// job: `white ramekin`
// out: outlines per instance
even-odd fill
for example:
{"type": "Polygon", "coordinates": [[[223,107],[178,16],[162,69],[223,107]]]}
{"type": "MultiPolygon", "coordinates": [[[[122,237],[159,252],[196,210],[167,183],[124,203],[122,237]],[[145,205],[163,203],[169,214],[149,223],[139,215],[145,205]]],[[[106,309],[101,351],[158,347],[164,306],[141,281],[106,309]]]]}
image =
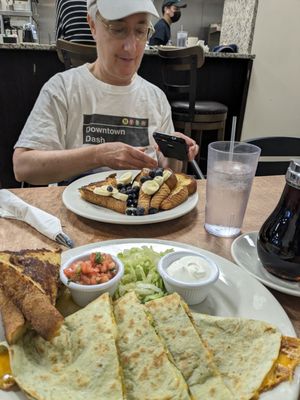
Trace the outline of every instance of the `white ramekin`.
{"type": "Polygon", "coordinates": [[[218,280],[219,274],[219,269],[216,263],[208,257],[200,253],[187,250],[183,251],[177,251],[169,253],[160,259],[158,265],[158,270],[164,282],[166,288],[169,293],[177,292],[185,301],[189,305],[198,304],[205,300],[212,285],[218,280]],[[196,256],[205,260],[210,267],[210,275],[205,279],[190,283],[177,280],[172,277],[167,273],[167,269],[170,264],[186,256],[196,256]]]}
{"type": "Polygon", "coordinates": [[[64,273],[64,269],[68,267],[74,262],[81,260],[88,260],[91,253],[95,253],[95,250],[89,251],[73,257],[63,264],[60,269],[60,278],[64,285],[69,288],[73,299],[76,304],[83,307],[104,293],[107,292],[112,296],[116,290],[120,280],[124,273],[124,266],[120,259],[112,255],[111,256],[116,264],[117,268],[117,273],[112,279],[107,282],[101,284],[91,285],[85,285],[76,283],[68,280],[68,279],[64,273]]]}

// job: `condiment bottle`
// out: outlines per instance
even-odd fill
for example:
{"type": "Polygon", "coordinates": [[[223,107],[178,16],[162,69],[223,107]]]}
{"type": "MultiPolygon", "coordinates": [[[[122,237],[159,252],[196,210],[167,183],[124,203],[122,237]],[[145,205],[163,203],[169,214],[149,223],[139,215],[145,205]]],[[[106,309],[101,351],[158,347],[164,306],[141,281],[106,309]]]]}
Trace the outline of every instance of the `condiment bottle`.
{"type": "Polygon", "coordinates": [[[286,174],[286,184],[278,204],[275,209],[262,226],[258,235],[257,245],[258,255],[263,265],[267,271],[281,278],[294,281],[300,281],[300,159],[291,161],[286,174]]]}

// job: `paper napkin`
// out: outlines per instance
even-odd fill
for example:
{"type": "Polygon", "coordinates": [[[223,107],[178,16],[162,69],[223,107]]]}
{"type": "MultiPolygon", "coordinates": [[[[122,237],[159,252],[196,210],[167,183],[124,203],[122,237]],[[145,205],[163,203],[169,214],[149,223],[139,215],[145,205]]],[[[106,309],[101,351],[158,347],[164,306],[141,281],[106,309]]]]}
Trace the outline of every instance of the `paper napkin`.
{"type": "Polygon", "coordinates": [[[25,202],[8,190],[4,189],[0,189],[0,217],[19,220],[23,221],[30,225],[47,237],[71,248],[73,244],[72,240],[63,232],[60,220],[56,217],[44,211],[25,202]]]}

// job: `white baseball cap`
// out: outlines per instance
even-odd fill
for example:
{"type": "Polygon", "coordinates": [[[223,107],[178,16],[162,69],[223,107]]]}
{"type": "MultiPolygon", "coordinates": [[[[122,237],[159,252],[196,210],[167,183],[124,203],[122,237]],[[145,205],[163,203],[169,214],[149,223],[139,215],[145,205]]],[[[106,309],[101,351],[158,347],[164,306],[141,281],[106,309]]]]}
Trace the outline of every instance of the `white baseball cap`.
{"type": "Polygon", "coordinates": [[[87,8],[88,12],[93,19],[95,19],[96,13],[98,10],[102,17],[107,20],[116,20],[121,19],[133,14],[140,13],[148,13],[158,18],[159,18],[159,15],[152,1],[153,0],[87,0],[87,8]]]}

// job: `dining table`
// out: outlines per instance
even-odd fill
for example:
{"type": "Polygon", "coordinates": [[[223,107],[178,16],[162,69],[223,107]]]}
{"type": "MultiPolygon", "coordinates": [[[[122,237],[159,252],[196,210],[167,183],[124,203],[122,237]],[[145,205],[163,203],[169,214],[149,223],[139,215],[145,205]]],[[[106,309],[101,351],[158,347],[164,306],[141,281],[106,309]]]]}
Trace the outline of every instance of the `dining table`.
{"type": "MultiPolygon", "coordinates": [[[[10,189],[13,193],[28,203],[52,214],[60,219],[64,232],[72,238],[76,247],[92,243],[110,240],[134,238],[157,239],[179,242],[197,247],[212,252],[233,262],[231,247],[234,238],[222,238],[211,235],[204,229],[206,180],[197,180],[197,187],[199,199],[196,207],[181,217],[168,221],[143,225],[124,225],[101,222],[85,218],[74,213],[66,208],[62,200],[62,195],[65,188],[60,186],[37,187],[10,189]]],[[[285,176],[265,176],[261,177],[255,177],[253,183],[242,227],[242,233],[258,231],[266,219],[277,205],[285,184],[285,176]]],[[[0,250],[18,251],[24,249],[46,248],[51,249],[61,245],[44,236],[36,230],[22,221],[10,219],[0,218],[0,250]]],[[[298,337],[300,337],[300,297],[294,296],[267,288],[282,306],[292,323],[298,337]]],[[[62,250],[67,250],[62,245],[62,250]]]]}

